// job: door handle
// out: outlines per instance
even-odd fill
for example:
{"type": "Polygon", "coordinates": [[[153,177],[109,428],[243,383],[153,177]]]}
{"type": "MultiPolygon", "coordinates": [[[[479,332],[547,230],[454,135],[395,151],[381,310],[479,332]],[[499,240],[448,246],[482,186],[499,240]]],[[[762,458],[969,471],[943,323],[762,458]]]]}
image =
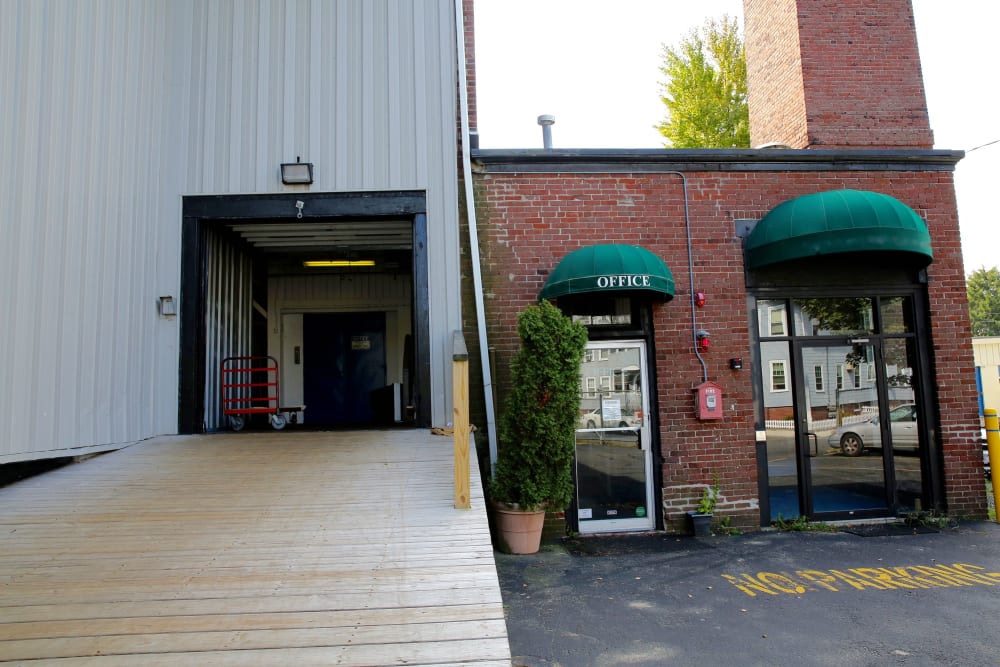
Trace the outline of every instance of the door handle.
{"type": "Polygon", "coordinates": [[[818,457],[818,435],[813,432],[807,432],[806,434],[807,440],[812,440],[814,448],[810,451],[807,443],[807,456],[814,457],[818,457]]]}

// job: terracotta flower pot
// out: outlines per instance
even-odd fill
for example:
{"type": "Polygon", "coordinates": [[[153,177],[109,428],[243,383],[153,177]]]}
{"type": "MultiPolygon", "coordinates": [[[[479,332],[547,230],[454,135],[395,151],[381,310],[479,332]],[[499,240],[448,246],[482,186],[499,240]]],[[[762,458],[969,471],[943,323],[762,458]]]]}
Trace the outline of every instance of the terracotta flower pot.
{"type": "Polygon", "coordinates": [[[512,509],[505,506],[495,505],[494,509],[501,550],[507,553],[518,554],[533,554],[539,550],[545,515],[545,511],[538,511],[530,512],[512,509]]]}

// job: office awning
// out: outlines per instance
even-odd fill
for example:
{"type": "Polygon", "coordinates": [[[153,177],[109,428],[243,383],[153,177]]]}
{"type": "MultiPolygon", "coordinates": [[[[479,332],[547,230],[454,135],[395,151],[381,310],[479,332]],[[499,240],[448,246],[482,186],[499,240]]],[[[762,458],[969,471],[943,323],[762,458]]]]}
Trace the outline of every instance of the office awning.
{"type": "Polygon", "coordinates": [[[567,254],[552,272],[541,290],[539,299],[549,299],[569,295],[589,293],[645,293],[663,300],[670,300],[674,294],[674,280],[668,267],[661,259],[648,250],[639,246],[620,244],[604,244],[584,247],[567,254]]]}
{"type": "Polygon", "coordinates": [[[799,197],[779,204],[760,220],[747,239],[748,268],[755,269],[788,261],[826,255],[872,252],[903,254],[909,262],[923,268],[933,260],[930,236],[925,224],[917,213],[894,197],[876,192],[852,190],[834,190],[799,197]]]}

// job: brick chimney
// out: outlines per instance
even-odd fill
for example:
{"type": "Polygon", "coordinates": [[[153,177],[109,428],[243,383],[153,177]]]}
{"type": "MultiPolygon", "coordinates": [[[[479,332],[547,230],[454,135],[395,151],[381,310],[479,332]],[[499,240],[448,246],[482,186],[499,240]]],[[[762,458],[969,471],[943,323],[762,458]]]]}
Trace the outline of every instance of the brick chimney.
{"type": "Polygon", "coordinates": [[[865,148],[922,149],[933,148],[933,135],[929,123],[911,0],[744,0],[745,36],[748,77],[751,146],[777,142],[796,148],[865,148]]]}

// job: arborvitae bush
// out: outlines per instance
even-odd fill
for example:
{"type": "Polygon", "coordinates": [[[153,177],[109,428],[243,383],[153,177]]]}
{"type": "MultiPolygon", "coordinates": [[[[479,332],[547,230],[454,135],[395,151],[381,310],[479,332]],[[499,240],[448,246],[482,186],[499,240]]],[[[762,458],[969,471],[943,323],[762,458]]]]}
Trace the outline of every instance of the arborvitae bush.
{"type": "Polygon", "coordinates": [[[575,452],[575,430],[579,414],[580,388],[580,366],[587,340],[586,328],[567,317],[547,300],[524,310],[517,319],[521,346],[512,363],[512,389],[506,401],[498,429],[500,445],[494,480],[490,487],[492,500],[518,506],[521,510],[562,509],[569,505],[573,494],[572,469],[575,452]]]}

